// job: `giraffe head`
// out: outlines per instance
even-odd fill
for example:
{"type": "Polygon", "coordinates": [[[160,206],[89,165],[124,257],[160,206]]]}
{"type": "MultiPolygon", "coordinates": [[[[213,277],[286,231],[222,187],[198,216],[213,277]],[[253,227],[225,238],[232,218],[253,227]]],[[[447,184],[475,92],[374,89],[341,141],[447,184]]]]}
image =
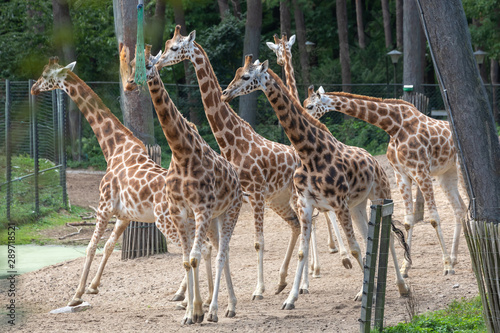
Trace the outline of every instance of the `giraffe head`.
{"type": "Polygon", "coordinates": [[[270,42],[266,42],[267,46],[275,53],[277,57],[277,61],[278,65],[283,66],[284,66],[284,59],[283,44],[285,45],[287,53],[291,54],[290,51],[295,41],[296,37],[295,35],[292,35],[290,39],[288,41],[286,34],[282,34],[282,39],[279,39],[275,33],[274,38],[275,43],[270,42]]]}
{"type": "Polygon", "coordinates": [[[192,31],[188,36],[182,36],[180,32],[182,26],[177,25],[173,36],[170,40],[166,41],[164,51],[159,60],[158,66],[160,70],[163,67],[176,64],[184,60],[190,59],[193,54],[194,44],[195,39],[196,35],[196,31],[192,31]]]}
{"type": "Polygon", "coordinates": [[[269,74],[267,73],[268,67],[268,62],[267,60],[261,63],[257,60],[252,63],[252,55],[247,55],[245,58],[245,65],[237,70],[234,78],[228,86],[223,92],[221,98],[223,102],[228,102],[238,96],[248,94],[256,90],[266,91],[266,83],[269,78],[269,74]]]}
{"type": "Polygon", "coordinates": [[[32,87],[31,92],[32,95],[38,95],[40,92],[63,88],[63,82],[67,75],[68,71],[72,71],[77,62],[73,62],[64,67],[58,64],[58,57],[51,57],[49,60],[49,64],[44,67],[41,77],[37,81],[32,87]]]}
{"type": "Polygon", "coordinates": [[[321,118],[325,113],[329,111],[328,102],[327,98],[325,96],[325,91],[321,85],[315,93],[314,86],[310,85],[308,89],[308,98],[304,100],[303,105],[304,107],[310,115],[317,119],[321,118]]]}
{"type": "MultiPolygon", "coordinates": [[[[147,44],[146,43],[144,53],[145,51],[146,77],[148,81],[152,79],[158,73],[158,69],[156,65],[161,55],[161,49],[155,57],[151,53],[151,45],[147,44]]],[[[129,75],[125,86],[124,87],[125,90],[130,91],[137,89],[137,84],[135,81],[135,76],[136,62],[134,58],[129,64],[129,75]]]]}

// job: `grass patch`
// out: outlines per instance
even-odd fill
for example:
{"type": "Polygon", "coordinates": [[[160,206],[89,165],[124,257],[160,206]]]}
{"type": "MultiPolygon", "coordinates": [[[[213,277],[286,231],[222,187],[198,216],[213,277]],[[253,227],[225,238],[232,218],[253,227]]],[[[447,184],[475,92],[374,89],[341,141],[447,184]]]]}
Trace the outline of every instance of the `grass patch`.
{"type": "MultiPolygon", "coordinates": [[[[54,169],[38,174],[39,201],[39,215],[35,215],[35,178],[32,176],[11,183],[12,199],[10,209],[11,221],[18,226],[35,222],[38,217],[45,216],[64,207],[62,196],[62,188],[60,185],[60,178],[59,169],[54,169]]],[[[34,163],[33,159],[27,156],[12,156],[12,180],[34,173],[34,163]]],[[[7,186],[3,184],[0,189],[0,197],[3,199],[0,205],[0,230],[6,228],[8,223],[7,218],[7,206],[6,202],[7,186]]],[[[6,183],[6,156],[0,156],[0,184],[6,183]]],[[[55,166],[51,161],[44,159],[39,159],[39,170],[47,169],[55,166]]]]}
{"type": "MultiPolygon", "coordinates": [[[[455,300],[445,309],[427,313],[421,315],[415,316],[411,322],[407,323],[399,323],[398,325],[384,328],[383,332],[394,333],[441,332],[456,332],[467,333],[488,332],[482,314],[482,304],[479,296],[472,299],[463,298],[460,300],[455,300]]],[[[372,332],[378,332],[376,329],[372,332]]]]}
{"type": "MultiPolygon", "coordinates": [[[[57,212],[53,211],[31,223],[22,225],[17,227],[15,237],[15,245],[31,244],[46,245],[53,241],[49,238],[42,235],[41,231],[56,227],[61,226],[69,222],[81,221],[80,215],[87,213],[91,210],[77,206],[73,206],[70,212],[63,209],[57,212]]],[[[1,236],[0,239],[0,245],[7,245],[6,229],[2,228],[0,231],[1,236]]]]}

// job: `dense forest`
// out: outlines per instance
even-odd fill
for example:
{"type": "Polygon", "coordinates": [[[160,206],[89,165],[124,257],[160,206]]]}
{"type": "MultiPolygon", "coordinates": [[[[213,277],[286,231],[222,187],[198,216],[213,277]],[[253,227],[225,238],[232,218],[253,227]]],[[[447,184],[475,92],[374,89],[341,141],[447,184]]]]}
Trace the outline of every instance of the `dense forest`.
{"type": "MultiPolygon", "coordinates": [[[[230,82],[237,68],[241,66],[245,51],[251,49],[251,45],[245,45],[246,25],[258,27],[258,57],[261,61],[269,59],[273,69],[281,74],[275,56],[264,42],[273,41],[273,35],[285,32],[297,35],[297,42],[293,49],[293,61],[299,92],[303,95],[309,84],[321,85],[336,84],[377,84],[402,83],[404,73],[401,59],[395,72],[387,52],[394,49],[403,50],[406,42],[403,37],[403,0],[384,0],[378,1],[356,0],[317,1],[305,0],[266,1],[244,0],[145,0],[145,42],[152,44],[154,50],[159,50],[172,35],[176,24],[182,24],[187,33],[196,29],[196,40],[206,51],[222,86],[230,82]]],[[[0,69],[0,79],[20,80],[37,79],[49,56],[58,55],[64,64],[77,60],[76,72],[85,81],[119,81],[118,44],[116,36],[113,5],[126,1],[76,0],[13,0],[0,2],[0,60],[3,65],[0,69]]],[[[498,83],[500,48],[500,6],[497,0],[463,0],[474,48],[487,52],[486,60],[480,68],[485,83],[498,83]]],[[[339,125],[343,136],[339,138],[350,144],[367,147],[373,153],[383,153],[387,137],[373,128],[326,118],[326,122],[334,133],[339,125]],[[360,138],[348,137],[350,133],[358,133],[366,131],[364,137],[379,136],[378,142],[357,142],[360,138]]],[[[162,70],[162,78],[166,84],[196,84],[193,72],[179,65],[162,70]]],[[[257,130],[272,140],[287,141],[274,127],[269,131],[269,124],[278,124],[264,98],[258,102],[267,105],[269,111],[260,115],[256,122],[257,130]]],[[[209,143],[216,148],[202,110],[197,113],[183,111],[197,124],[209,143]]],[[[427,50],[422,70],[424,83],[436,84],[432,62],[427,50]]],[[[154,137],[161,142],[163,136],[159,133],[154,137]]],[[[115,89],[110,100],[119,96],[115,89]]],[[[186,110],[186,106],[179,102],[180,110],[186,110]]],[[[86,144],[92,147],[92,138],[86,144]]],[[[369,92],[352,91],[369,95],[369,92]]],[[[351,89],[345,85],[344,90],[351,89]]]]}

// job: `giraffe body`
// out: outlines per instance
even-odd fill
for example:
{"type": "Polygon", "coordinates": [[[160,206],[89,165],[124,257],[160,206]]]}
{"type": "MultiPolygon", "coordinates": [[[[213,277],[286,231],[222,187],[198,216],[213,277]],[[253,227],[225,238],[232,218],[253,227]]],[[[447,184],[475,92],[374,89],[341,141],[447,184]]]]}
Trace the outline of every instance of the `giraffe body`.
{"type": "MultiPolygon", "coordinates": [[[[280,40],[275,34],[274,39],[275,43],[269,42],[266,43],[269,48],[276,54],[278,65],[283,66],[285,71],[286,80],[286,84],[289,94],[297,103],[301,104],[297,88],[292,61],[292,54],[291,50],[295,40],[295,35],[291,36],[289,41],[285,34],[280,40]]],[[[326,219],[329,233],[328,241],[331,254],[333,253],[339,252],[336,248],[333,238],[332,228],[334,230],[339,244],[341,258],[343,263],[346,268],[353,268],[349,258],[347,250],[343,242],[335,215],[333,212],[325,212],[324,214],[326,219]]],[[[311,239],[312,261],[311,265],[314,276],[319,276],[320,267],[319,258],[316,254],[317,252],[317,246],[315,236],[316,222],[313,220],[313,227],[311,233],[311,239]]]]}
{"type": "MultiPolygon", "coordinates": [[[[83,303],[82,299],[91,264],[95,255],[97,245],[103,234],[109,220],[114,215],[118,218],[112,233],[104,246],[104,254],[96,275],[86,292],[93,294],[98,293],[98,288],[103,271],[118,239],[126,228],[131,220],[156,224],[159,229],[173,244],[180,246],[180,241],[174,225],[167,220],[158,223],[154,210],[155,206],[161,203],[163,190],[168,171],[158,165],[150,159],[142,142],[114,116],[101,100],[86,84],[71,71],[75,62],[65,67],[59,66],[57,58],[51,58],[38,81],[33,85],[31,93],[36,95],[43,91],[58,89],[64,90],[77,105],[91,126],[97,138],[107,163],[107,170],[100,183],[100,197],[96,215],[96,225],[94,233],[87,248],[84,266],[79,285],[69,305],[73,306],[83,303]]],[[[204,257],[210,261],[210,249],[204,248],[204,257]]]]}
{"type": "MultiPolygon", "coordinates": [[[[410,103],[399,100],[388,100],[344,93],[325,93],[321,87],[316,93],[310,87],[308,99],[304,100],[304,105],[313,117],[319,118],[328,111],[337,111],[361,119],[382,129],[391,136],[386,155],[395,172],[397,183],[405,205],[405,227],[407,231],[408,246],[411,246],[411,240],[414,227],[413,204],[411,186],[414,181],[422,192],[430,215],[430,223],[435,229],[443,254],[444,274],[454,274],[454,267],[457,261],[458,246],[461,229],[461,220],[464,216],[466,210],[458,189],[458,181],[462,180],[459,176],[460,167],[448,122],[434,119],[426,116],[420,112],[410,103]],[[432,177],[436,177],[455,213],[455,228],[450,256],[446,248],[435,201],[432,181],[432,177]]],[[[401,269],[404,276],[408,274],[411,264],[406,260],[401,269]]]]}
{"type": "MultiPolygon", "coordinates": [[[[283,305],[282,309],[293,309],[299,293],[299,285],[303,269],[307,262],[312,213],[314,207],[321,211],[332,210],[343,228],[352,254],[362,269],[361,252],[353,231],[351,217],[365,236],[367,228],[366,204],[368,199],[377,202],[391,197],[388,178],[376,160],[363,149],[345,145],[334,138],[325,126],[311,116],[297,103],[291,98],[279,77],[268,68],[268,63],[251,62],[251,56],[247,56],[244,67],[237,70],[235,77],[223,93],[223,100],[229,100],[239,95],[247,94],[259,88],[264,91],[286,133],[302,162],[300,167],[294,172],[294,185],[298,195],[298,212],[302,230],[300,241],[298,266],[293,287],[288,298],[283,305]]],[[[391,248],[396,269],[397,283],[400,294],[407,294],[408,289],[399,271],[391,239],[391,248]]],[[[360,300],[362,291],[354,299],[360,300]]]]}
{"type": "MultiPolygon", "coordinates": [[[[204,238],[208,236],[217,250],[216,275],[213,293],[207,320],[217,322],[218,294],[222,270],[224,270],[229,294],[229,302],[226,316],[232,317],[235,315],[236,299],[232,284],[228,258],[229,242],[239,215],[243,196],[238,176],[232,165],[209,146],[198,133],[196,127],[185,119],[172,102],[161,80],[156,63],[160,55],[154,57],[150,55],[150,48],[146,47],[147,84],[159,121],[172,152],[172,157],[168,172],[165,178],[165,189],[162,204],[154,208],[160,219],[170,219],[178,229],[183,251],[183,257],[188,289],[188,301],[185,315],[181,323],[202,323],[204,316],[200,294],[198,272],[204,238]],[[209,231],[210,228],[219,229],[219,235],[209,231]],[[190,221],[194,219],[196,223],[194,229],[190,221]]],[[[134,89],[135,60],[126,89],[130,90],[134,89]]]]}
{"type": "Polygon", "coordinates": [[[284,261],[280,269],[280,279],[275,293],[280,293],[287,284],[286,279],[290,258],[300,232],[300,226],[294,208],[295,202],[292,178],[295,170],[300,163],[299,159],[291,147],[267,140],[254,131],[251,126],[239,117],[228,104],[221,101],[222,92],[208,57],[200,45],[195,42],[195,31],[185,37],[180,35],[180,26],[177,26],[173,37],[166,42],[164,52],[158,62],[163,66],[169,66],[185,60],[190,60],[195,68],[206,115],[218,144],[222,155],[234,166],[238,173],[244,193],[248,193],[248,200],[253,209],[255,224],[255,239],[254,244],[258,258],[258,274],[257,285],[252,296],[254,300],[262,299],[265,289],[263,271],[264,249],[264,234],[263,229],[264,209],[266,205],[272,209],[289,224],[292,230],[284,261]]]}

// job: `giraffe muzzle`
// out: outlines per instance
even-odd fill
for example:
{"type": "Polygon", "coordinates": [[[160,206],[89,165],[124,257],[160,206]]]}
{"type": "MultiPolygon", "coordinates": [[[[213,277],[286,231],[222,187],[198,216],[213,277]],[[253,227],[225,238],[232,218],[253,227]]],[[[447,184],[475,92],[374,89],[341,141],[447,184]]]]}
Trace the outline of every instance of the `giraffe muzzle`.
{"type": "Polygon", "coordinates": [[[226,90],[225,89],[222,93],[222,94],[221,98],[222,102],[226,102],[226,103],[231,101],[233,98],[234,97],[230,96],[228,91],[226,90]]]}

